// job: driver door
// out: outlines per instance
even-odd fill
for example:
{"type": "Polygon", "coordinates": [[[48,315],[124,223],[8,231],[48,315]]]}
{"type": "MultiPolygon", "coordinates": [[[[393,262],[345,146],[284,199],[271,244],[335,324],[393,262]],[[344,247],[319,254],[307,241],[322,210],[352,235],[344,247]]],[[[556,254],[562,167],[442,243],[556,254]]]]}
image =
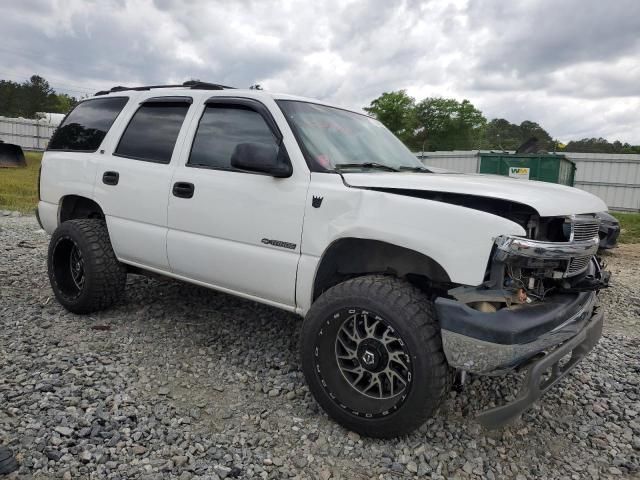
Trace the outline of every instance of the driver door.
{"type": "Polygon", "coordinates": [[[309,180],[309,173],[294,170],[289,178],[276,178],[269,175],[236,170],[231,165],[230,158],[238,144],[250,142],[276,145],[286,151],[281,132],[269,111],[260,101],[249,99],[214,97],[202,107],[202,113],[191,140],[191,148],[184,149],[185,156],[175,170],[169,199],[167,249],[171,270],[176,275],[226,291],[289,309],[295,308],[295,285],[305,204],[309,180]],[[185,186],[191,191],[185,193],[185,186]]]}

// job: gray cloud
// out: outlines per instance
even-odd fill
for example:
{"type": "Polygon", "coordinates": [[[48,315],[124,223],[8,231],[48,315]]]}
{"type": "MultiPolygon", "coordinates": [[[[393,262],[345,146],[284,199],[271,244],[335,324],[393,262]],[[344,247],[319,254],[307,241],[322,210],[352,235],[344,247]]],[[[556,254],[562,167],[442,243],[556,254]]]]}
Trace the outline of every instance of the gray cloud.
{"type": "Polygon", "coordinates": [[[603,136],[639,144],[640,140],[640,4],[635,0],[569,0],[561,2],[546,0],[506,2],[500,0],[402,1],[329,0],[324,2],[283,2],[204,0],[122,0],[100,1],[68,0],[63,8],[52,0],[26,0],[0,5],[4,39],[0,45],[0,77],[20,80],[35,72],[44,75],[56,89],[79,95],[120,84],[177,82],[197,78],[240,86],[260,83],[268,89],[318,98],[359,109],[384,91],[406,88],[414,97],[444,96],[469,99],[489,117],[503,117],[515,122],[535,120],[561,140],[590,136],[603,136]]]}
{"type": "Polygon", "coordinates": [[[618,0],[613,2],[599,1],[567,0],[562,1],[541,0],[533,2],[472,2],[468,10],[470,28],[492,27],[493,33],[485,44],[487,52],[479,62],[481,68],[489,70],[515,71],[520,75],[525,76],[585,61],[610,61],[629,54],[637,54],[640,46],[640,18],[637,0],[618,0]]]}

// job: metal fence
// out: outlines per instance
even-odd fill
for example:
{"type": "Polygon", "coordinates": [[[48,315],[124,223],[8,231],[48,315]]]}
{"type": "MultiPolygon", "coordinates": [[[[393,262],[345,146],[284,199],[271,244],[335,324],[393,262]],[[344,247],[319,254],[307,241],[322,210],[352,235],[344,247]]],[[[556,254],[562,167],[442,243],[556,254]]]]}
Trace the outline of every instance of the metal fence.
{"type": "Polygon", "coordinates": [[[427,166],[431,166],[464,173],[477,173],[480,169],[480,155],[481,151],[477,150],[469,151],[445,151],[416,153],[419,159],[427,166]]]}
{"type": "Polygon", "coordinates": [[[44,150],[58,125],[49,123],[47,120],[39,120],[20,118],[12,118],[0,116],[0,139],[6,143],[10,143],[18,145],[27,150],[44,150]]]}
{"type": "Polygon", "coordinates": [[[640,154],[602,154],[580,153],[567,153],[566,156],[576,164],[576,175],[575,186],[592,193],[603,199],[612,210],[640,211],[640,154]]]}
{"type": "MultiPolygon", "coordinates": [[[[640,211],[640,154],[610,154],[562,152],[566,157],[575,163],[576,169],[575,186],[598,196],[604,200],[610,210],[625,211],[640,211]]],[[[480,154],[489,152],[474,150],[470,151],[448,151],[416,153],[425,165],[448,169],[465,173],[477,173],[480,169],[480,154]]]]}

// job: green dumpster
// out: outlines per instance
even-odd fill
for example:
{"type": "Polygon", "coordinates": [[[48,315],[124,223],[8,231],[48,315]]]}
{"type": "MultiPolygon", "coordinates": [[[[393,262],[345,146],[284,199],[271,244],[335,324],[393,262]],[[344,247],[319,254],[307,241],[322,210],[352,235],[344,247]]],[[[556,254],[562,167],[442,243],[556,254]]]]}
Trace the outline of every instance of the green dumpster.
{"type": "Polygon", "coordinates": [[[573,186],[575,177],[575,164],[563,155],[533,153],[535,154],[482,153],[480,160],[480,173],[501,175],[515,178],[536,180],[573,186]]]}

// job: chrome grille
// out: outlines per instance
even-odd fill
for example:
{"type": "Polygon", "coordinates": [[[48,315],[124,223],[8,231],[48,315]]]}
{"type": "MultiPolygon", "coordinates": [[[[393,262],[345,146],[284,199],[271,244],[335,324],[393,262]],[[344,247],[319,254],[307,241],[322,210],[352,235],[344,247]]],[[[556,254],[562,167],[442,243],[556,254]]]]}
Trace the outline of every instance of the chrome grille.
{"type": "Polygon", "coordinates": [[[593,217],[576,217],[572,219],[571,226],[571,241],[577,242],[592,239],[598,235],[599,227],[599,221],[593,217]]]}
{"type": "Polygon", "coordinates": [[[590,256],[585,256],[583,257],[575,257],[571,259],[567,268],[566,275],[569,276],[575,275],[582,272],[587,268],[592,257],[590,256]]]}

